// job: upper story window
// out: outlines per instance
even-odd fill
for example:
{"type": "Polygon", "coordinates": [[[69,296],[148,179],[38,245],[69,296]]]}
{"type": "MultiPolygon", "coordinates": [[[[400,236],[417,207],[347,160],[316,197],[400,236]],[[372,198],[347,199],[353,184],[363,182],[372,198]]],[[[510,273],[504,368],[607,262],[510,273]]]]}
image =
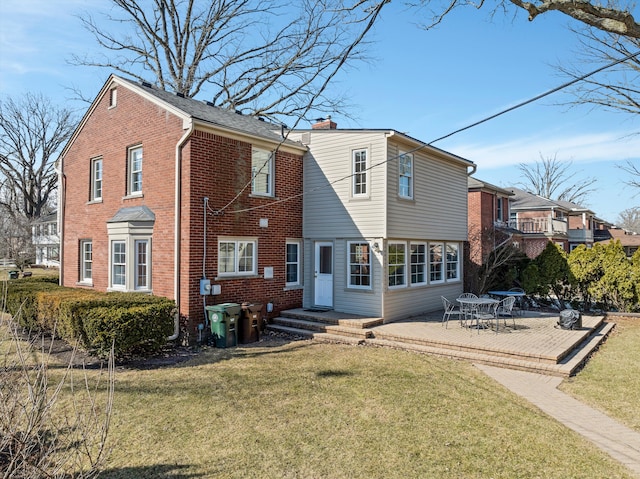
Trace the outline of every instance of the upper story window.
{"type": "Polygon", "coordinates": [[[220,276],[247,275],[253,275],[257,274],[257,259],[256,255],[257,245],[257,240],[229,239],[219,240],[218,270],[220,276]]]}
{"type": "Polygon", "coordinates": [[[413,155],[401,153],[399,157],[399,189],[398,193],[400,197],[407,198],[413,198],[413,155]]]}
{"type": "Polygon", "coordinates": [[[109,91],[109,108],[114,108],[117,104],[117,88],[111,88],[109,91]]]}
{"type": "Polygon", "coordinates": [[[252,162],[251,166],[252,182],[252,194],[268,196],[273,196],[273,153],[269,151],[256,148],[252,148],[252,162]]]}
{"type": "Polygon", "coordinates": [[[352,288],[371,289],[371,252],[369,243],[365,242],[348,242],[349,255],[348,278],[348,286],[352,288]]]}
{"type": "Polygon", "coordinates": [[[128,149],[128,184],[127,195],[142,194],[142,177],[143,155],[143,150],[142,146],[138,146],[128,149]]]}
{"type": "Polygon", "coordinates": [[[502,197],[497,197],[496,218],[497,221],[504,221],[506,220],[504,208],[505,204],[505,199],[502,197]]]}
{"type": "Polygon", "coordinates": [[[354,150],[352,153],[352,196],[357,197],[368,196],[368,158],[367,149],[362,150],[354,150]]]}
{"type": "Polygon", "coordinates": [[[102,158],[95,158],[91,160],[91,174],[90,197],[90,201],[97,201],[102,199],[102,192],[103,170],[102,171],[103,163],[102,158]]]}

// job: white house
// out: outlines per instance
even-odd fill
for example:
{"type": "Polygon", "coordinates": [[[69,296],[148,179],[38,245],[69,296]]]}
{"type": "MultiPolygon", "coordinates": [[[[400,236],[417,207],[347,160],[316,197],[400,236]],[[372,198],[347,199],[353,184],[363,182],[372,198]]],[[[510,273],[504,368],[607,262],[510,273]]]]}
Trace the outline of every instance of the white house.
{"type": "Polygon", "coordinates": [[[323,309],[380,317],[390,321],[442,308],[440,296],[455,297],[463,292],[463,246],[467,238],[467,176],[475,171],[475,163],[426,144],[398,131],[386,129],[340,130],[330,119],[314,125],[311,130],[295,130],[288,138],[300,141],[309,148],[304,158],[303,232],[304,242],[304,284],[303,307],[323,309]]]}
{"type": "Polygon", "coordinates": [[[60,239],[58,231],[57,213],[54,212],[49,214],[41,216],[38,220],[35,221],[32,227],[32,241],[35,249],[36,257],[36,265],[48,267],[60,267],[60,239]]]}

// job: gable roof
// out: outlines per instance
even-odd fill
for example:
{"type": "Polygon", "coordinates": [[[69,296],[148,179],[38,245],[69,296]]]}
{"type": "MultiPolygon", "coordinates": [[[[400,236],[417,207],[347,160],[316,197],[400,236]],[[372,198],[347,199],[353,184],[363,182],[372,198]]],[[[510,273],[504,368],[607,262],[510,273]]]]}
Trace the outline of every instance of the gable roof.
{"type": "Polygon", "coordinates": [[[253,139],[259,139],[274,145],[282,145],[293,149],[298,153],[302,153],[307,150],[301,143],[283,138],[284,127],[253,116],[245,115],[213,106],[210,102],[206,102],[165,91],[155,87],[148,83],[138,83],[112,74],[105,83],[91,105],[85,113],[78,126],[60,154],[59,159],[64,157],[67,151],[73,143],[102,98],[115,86],[122,86],[131,90],[182,119],[185,130],[192,124],[219,130],[222,135],[226,134],[243,137],[248,143],[253,139]]]}
{"type": "Polygon", "coordinates": [[[468,190],[486,190],[494,192],[499,193],[505,196],[514,196],[515,194],[511,191],[499,187],[487,182],[483,181],[469,175],[468,180],[468,190]]]}
{"type": "Polygon", "coordinates": [[[511,200],[512,209],[525,209],[529,210],[544,209],[561,209],[568,213],[589,213],[596,214],[591,210],[572,202],[561,200],[553,200],[537,195],[533,194],[521,189],[514,187],[509,187],[515,196],[511,200]]]}

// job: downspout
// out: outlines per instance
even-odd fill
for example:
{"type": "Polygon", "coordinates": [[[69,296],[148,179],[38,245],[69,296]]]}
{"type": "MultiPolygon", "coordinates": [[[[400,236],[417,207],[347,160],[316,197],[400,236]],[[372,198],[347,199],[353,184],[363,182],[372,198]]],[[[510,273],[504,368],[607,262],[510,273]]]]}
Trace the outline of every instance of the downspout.
{"type": "Polygon", "coordinates": [[[174,299],[177,305],[174,321],[174,334],[165,339],[168,341],[174,341],[179,337],[180,329],[180,266],[181,256],[180,252],[181,234],[181,170],[182,148],[194,131],[194,126],[191,120],[187,129],[176,145],[175,162],[175,176],[174,233],[174,299]]]}
{"type": "Polygon", "coordinates": [[[58,176],[59,192],[59,196],[57,218],[58,230],[60,244],[59,249],[59,285],[63,286],[64,282],[63,276],[64,274],[64,215],[65,193],[65,187],[66,187],[64,174],[62,170],[62,164],[63,160],[61,156],[59,166],[56,165],[55,169],[58,176]]]}

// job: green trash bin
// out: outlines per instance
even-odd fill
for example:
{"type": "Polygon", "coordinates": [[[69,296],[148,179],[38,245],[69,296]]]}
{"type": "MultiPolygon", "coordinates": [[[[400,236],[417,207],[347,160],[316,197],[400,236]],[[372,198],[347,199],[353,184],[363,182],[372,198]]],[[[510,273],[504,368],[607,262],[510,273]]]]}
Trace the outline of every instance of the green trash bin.
{"type": "Polygon", "coordinates": [[[237,346],[237,326],[241,308],[240,304],[232,303],[223,303],[206,307],[211,327],[211,331],[213,336],[216,347],[223,348],[237,346]]]}

